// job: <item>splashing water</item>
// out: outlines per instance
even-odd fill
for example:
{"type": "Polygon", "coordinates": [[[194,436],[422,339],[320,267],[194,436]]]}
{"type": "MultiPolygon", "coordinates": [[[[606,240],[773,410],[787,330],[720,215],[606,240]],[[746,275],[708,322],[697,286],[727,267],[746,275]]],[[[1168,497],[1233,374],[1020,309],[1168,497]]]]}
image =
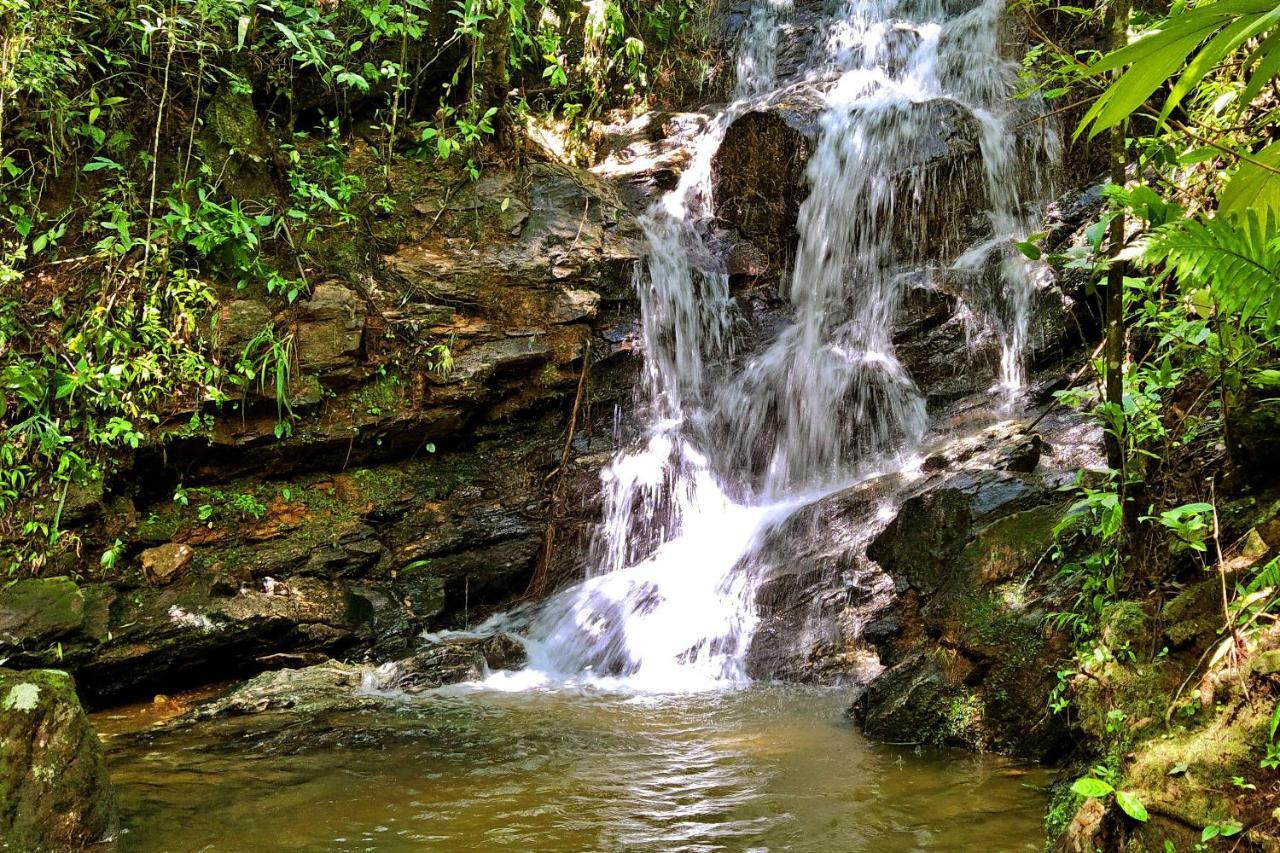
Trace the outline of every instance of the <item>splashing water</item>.
{"type": "Polygon", "coordinates": [[[745,654],[757,621],[753,601],[762,573],[749,558],[769,528],[824,494],[899,463],[915,450],[929,428],[925,399],[894,351],[894,322],[910,271],[927,266],[924,257],[905,257],[896,233],[924,227],[934,179],[927,168],[929,140],[941,121],[975,125],[988,233],[943,270],[954,279],[968,311],[999,339],[1002,352],[999,385],[1011,400],[1023,383],[1022,357],[1031,310],[1033,272],[1012,244],[1032,223],[1025,187],[1036,184],[1039,161],[1053,155],[1051,138],[1027,151],[1012,122],[1017,67],[1000,56],[999,25],[1004,0],[988,0],[955,15],[938,0],[849,0],[824,24],[807,66],[791,80],[778,80],[778,32],[790,0],[759,0],[745,23],[737,64],[736,100],[708,122],[677,185],[640,219],[649,246],[646,269],[637,273],[645,357],[642,443],[603,471],[604,515],[585,580],[537,605],[494,618],[489,626],[522,634],[530,650],[530,672],[497,680],[519,688],[537,680],[580,679],[638,690],[683,691],[744,683],[745,654]],[[799,246],[785,291],[792,322],[762,351],[739,358],[733,347],[734,302],[712,236],[712,159],[735,119],[784,97],[797,86],[821,94],[819,133],[805,173],[811,192],[799,210],[799,246]]]}

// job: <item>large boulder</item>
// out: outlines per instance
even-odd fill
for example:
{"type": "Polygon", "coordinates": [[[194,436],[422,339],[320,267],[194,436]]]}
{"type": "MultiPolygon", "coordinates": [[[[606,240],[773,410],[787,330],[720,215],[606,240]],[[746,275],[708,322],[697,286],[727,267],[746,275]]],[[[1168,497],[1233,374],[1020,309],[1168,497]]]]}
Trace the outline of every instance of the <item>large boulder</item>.
{"type": "Polygon", "coordinates": [[[739,118],[729,127],[713,161],[717,219],[767,254],[775,271],[781,269],[787,258],[794,251],[798,210],[809,192],[804,172],[816,138],[811,109],[777,108],[750,112],[739,118]]]}
{"type": "MultiPolygon", "coordinates": [[[[973,115],[963,106],[946,98],[906,105],[877,119],[887,124],[904,122],[920,131],[905,137],[886,177],[893,185],[894,197],[901,200],[892,209],[894,247],[904,264],[947,259],[989,232],[990,225],[983,214],[987,192],[978,151],[979,126],[973,115]]],[[[821,115],[825,107],[821,93],[803,85],[789,90],[784,98],[738,117],[729,127],[712,163],[717,221],[763,249],[778,266],[795,251],[797,236],[796,227],[799,208],[810,192],[806,169],[822,135],[821,115]]]]}
{"type": "Polygon", "coordinates": [[[903,502],[895,518],[871,543],[866,552],[894,581],[896,596],[866,628],[887,670],[858,692],[852,714],[869,736],[890,741],[943,743],[1046,759],[1058,753],[1066,743],[1065,723],[1049,707],[1057,660],[1068,650],[1067,638],[1046,624],[1046,613],[1061,608],[1052,586],[1034,580],[1065,509],[1061,496],[1044,477],[1015,470],[991,470],[942,476],[903,502]]]}
{"type": "Polygon", "coordinates": [[[31,853],[78,850],[112,837],[118,826],[117,808],[100,742],[78,700],[71,677],[57,670],[14,671],[0,668],[0,849],[31,853]]]}

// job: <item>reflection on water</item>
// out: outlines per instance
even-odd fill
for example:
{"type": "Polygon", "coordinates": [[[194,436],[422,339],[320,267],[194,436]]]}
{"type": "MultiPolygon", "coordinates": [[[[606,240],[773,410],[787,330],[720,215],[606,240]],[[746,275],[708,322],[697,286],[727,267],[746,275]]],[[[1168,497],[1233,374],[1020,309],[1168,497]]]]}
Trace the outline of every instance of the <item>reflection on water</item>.
{"type": "MultiPolygon", "coordinates": [[[[453,692],[379,710],[307,717],[272,714],[202,724],[200,728],[145,737],[108,734],[108,750],[129,831],[120,839],[119,851],[373,850],[670,851],[790,851],[1039,850],[1044,774],[997,758],[870,744],[841,718],[846,692],[759,686],[733,693],[653,697],[604,696],[600,694],[453,692]]],[[[137,724],[118,717],[97,721],[109,734],[137,724]]]]}

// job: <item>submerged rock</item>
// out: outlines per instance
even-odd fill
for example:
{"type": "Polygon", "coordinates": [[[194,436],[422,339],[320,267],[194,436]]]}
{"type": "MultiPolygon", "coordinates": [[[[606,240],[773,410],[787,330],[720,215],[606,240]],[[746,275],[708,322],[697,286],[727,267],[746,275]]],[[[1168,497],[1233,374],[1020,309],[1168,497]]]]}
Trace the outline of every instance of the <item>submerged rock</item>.
{"type": "Polygon", "coordinates": [[[210,701],[174,721],[179,726],[215,718],[280,711],[309,715],[356,710],[381,706],[389,699],[451,684],[480,679],[494,669],[516,670],[525,666],[527,658],[523,645],[505,633],[489,636],[460,635],[433,640],[418,652],[405,659],[375,667],[330,661],[297,669],[287,669],[263,673],[241,684],[225,695],[210,701]]]}
{"type": "Polygon", "coordinates": [[[56,670],[14,671],[0,668],[0,848],[26,852],[79,850],[112,837],[118,825],[117,808],[100,742],[78,700],[71,677],[56,670]]]}

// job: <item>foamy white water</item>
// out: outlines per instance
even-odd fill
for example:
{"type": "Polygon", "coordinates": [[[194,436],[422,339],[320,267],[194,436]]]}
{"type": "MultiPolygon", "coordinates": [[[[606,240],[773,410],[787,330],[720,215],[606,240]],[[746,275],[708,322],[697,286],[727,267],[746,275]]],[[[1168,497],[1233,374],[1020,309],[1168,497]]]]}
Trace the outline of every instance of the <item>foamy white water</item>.
{"type": "Polygon", "coordinates": [[[926,262],[903,254],[896,231],[922,225],[931,187],[926,171],[903,166],[927,162],[939,121],[971,121],[977,128],[978,163],[990,233],[949,264],[977,330],[997,336],[1003,352],[998,385],[1011,400],[1023,384],[1022,356],[1030,318],[1033,272],[1012,243],[1029,230],[1035,213],[1022,191],[1048,147],[1021,151],[1009,103],[1017,84],[1017,67],[1000,56],[999,27],[1004,0],[989,0],[950,14],[939,0],[848,0],[826,21],[808,66],[791,79],[778,79],[779,23],[792,12],[789,0],[757,0],[743,30],[735,101],[708,122],[675,189],[656,202],[640,222],[649,244],[645,267],[637,272],[645,360],[641,443],[618,456],[602,475],[604,516],[583,581],[536,605],[494,618],[483,630],[509,630],[524,638],[531,656],[527,673],[497,675],[489,684],[510,689],[575,681],[639,691],[688,691],[745,683],[745,657],[757,620],[754,601],[763,570],[750,558],[768,529],[818,497],[912,455],[929,428],[925,399],[894,350],[894,323],[910,272],[926,262]],[[798,219],[799,244],[785,289],[792,321],[766,348],[739,358],[733,348],[734,307],[727,275],[712,242],[712,161],[731,123],[790,87],[803,86],[822,94],[818,137],[806,171],[809,192],[798,219]]]}

